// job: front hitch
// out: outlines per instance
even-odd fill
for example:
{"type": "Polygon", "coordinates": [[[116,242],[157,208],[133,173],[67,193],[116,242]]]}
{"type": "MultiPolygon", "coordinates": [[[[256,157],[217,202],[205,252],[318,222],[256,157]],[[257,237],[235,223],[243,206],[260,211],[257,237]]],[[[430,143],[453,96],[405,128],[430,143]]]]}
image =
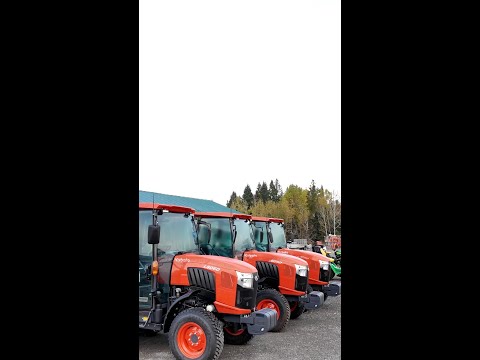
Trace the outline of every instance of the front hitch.
{"type": "Polygon", "coordinates": [[[331,281],[328,285],[324,285],[322,288],[323,293],[324,293],[329,296],[336,296],[341,294],[341,282],[333,282],[331,281]]]}
{"type": "Polygon", "coordinates": [[[224,315],[224,320],[230,322],[244,324],[246,324],[248,332],[253,335],[261,335],[266,333],[276,326],[277,322],[277,313],[274,309],[265,308],[260,310],[257,310],[247,315],[224,315]]]}
{"type": "Polygon", "coordinates": [[[323,292],[317,291],[313,291],[301,297],[300,296],[300,301],[304,303],[305,305],[305,309],[310,310],[318,309],[324,302],[325,297],[323,292]]]}

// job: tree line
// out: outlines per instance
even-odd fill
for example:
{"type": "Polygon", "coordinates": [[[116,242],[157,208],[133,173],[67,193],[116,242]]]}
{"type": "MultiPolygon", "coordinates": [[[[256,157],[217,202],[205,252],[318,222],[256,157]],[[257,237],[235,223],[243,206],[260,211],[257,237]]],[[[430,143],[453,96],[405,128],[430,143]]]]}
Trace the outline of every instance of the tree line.
{"type": "Polygon", "coordinates": [[[287,239],[299,239],[324,240],[326,235],[331,234],[341,235],[341,202],[336,198],[335,194],[322,186],[318,188],[313,179],[308,189],[303,189],[296,185],[289,185],[284,193],[277,178],[274,182],[272,179],[267,187],[267,182],[258,183],[255,193],[253,193],[251,187],[247,184],[241,197],[233,191],[226,205],[240,212],[257,216],[284,218],[287,239]]]}

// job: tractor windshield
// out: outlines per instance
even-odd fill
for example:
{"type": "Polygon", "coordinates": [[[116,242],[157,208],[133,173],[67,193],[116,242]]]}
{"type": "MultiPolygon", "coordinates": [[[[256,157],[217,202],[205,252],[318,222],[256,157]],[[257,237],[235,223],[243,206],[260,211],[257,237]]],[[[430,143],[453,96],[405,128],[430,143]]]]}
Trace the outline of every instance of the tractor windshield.
{"type": "Polygon", "coordinates": [[[246,250],[255,248],[255,244],[253,240],[253,234],[248,220],[224,218],[204,218],[201,220],[211,225],[211,233],[210,242],[208,242],[208,237],[206,233],[206,228],[200,228],[198,236],[200,248],[203,253],[209,255],[216,255],[220,256],[241,258],[241,254],[246,250]],[[234,230],[236,230],[235,244],[233,242],[234,230]]]}
{"type": "Polygon", "coordinates": [[[270,225],[269,225],[273,240],[270,246],[271,250],[272,251],[276,251],[279,247],[285,248],[287,247],[286,242],[285,234],[283,224],[275,223],[271,222],[270,225]]]}
{"type": "Polygon", "coordinates": [[[264,252],[268,251],[268,244],[266,228],[266,223],[264,222],[256,221],[258,222],[252,221],[251,225],[255,242],[256,250],[264,252]],[[263,238],[261,238],[261,234],[263,231],[263,238]]]}
{"type": "MultiPolygon", "coordinates": [[[[169,254],[175,254],[179,252],[193,252],[197,251],[197,247],[195,243],[196,231],[191,215],[187,215],[180,213],[175,213],[165,212],[161,215],[158,215],[157,220],[160,226],[160,242],[158,245],[158,256],[169,254]]],[[[152,245],[148,244],[148,225],[152,224],[152,210],[140,211],[139,218],[139,253],[141,258],[146,256],[151,259],[152,253],[152,245]]]]}
{"type": "Polygon", "coordinates": [[[205,218],[201,220],[211,225],[211,236],[209,242],[205,227],[199,228],[198,239],[200,248],[203,254],[229,257],[233,257],[232,248],[232,236],[230,224],[230,219],[226,218],[205,218]]]}
{"type": "Polygon", "coordinates": [[[255,249],[255,243],[253,239],[253,234],[252,229],[248,220],[238,219],[233,219],[233,223],[237,232],[236,238],[234,246],[235,251],[235,255],[242,253],[246,250],[251,250],[255,249]]]}

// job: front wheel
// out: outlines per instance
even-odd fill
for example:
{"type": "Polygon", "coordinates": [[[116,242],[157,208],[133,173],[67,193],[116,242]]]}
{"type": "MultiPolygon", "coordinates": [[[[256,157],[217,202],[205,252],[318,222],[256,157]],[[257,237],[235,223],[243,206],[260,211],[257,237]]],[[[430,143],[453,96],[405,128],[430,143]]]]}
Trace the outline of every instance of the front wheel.
{"type": "Polygon", "coordinates": [[[269,308],[275,310],[277,313],[277,323],[275,327],[269,331],[275,332],[279,332],[283,330],[287,324],[290,318],[291,314],[290,308],[289,304],[287,300],[281,293],[274,289],[262,289],[257,294],[257,304],[256,306],[258,310],[265,308],[269,308]]]}
{"type": "Polygon", "coordinates": [[[231,326],[226,326],[224,329],[224,336],[225,342],[226,344],[239,345],[243,345],[245,344],[252,339],[254,335],[250,334],[245,326],[241,328],[236,330],[231,326]]]}
{"type": "Polygon", "coordinates": [[[202,360],[218,359],[223,349],[224,341],[223,324],[210,312],[208,312],[202,308],[191,308],[183,311],[174,318],[169,331],[169,344],[172,352],[176,359],[183,360],[189,359],[202,360]]]}

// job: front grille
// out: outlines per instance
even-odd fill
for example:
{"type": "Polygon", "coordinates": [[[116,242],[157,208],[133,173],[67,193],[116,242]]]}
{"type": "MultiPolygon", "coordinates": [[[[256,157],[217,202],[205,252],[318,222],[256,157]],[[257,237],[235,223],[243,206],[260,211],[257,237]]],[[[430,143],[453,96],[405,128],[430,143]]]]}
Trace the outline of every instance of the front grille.
{"type": "Polygon", "coordinates": [[[206,270],[205,269],[190,267],[187,272],[188,276],[189,283],[191,286],[195,286],[203,289],[211,291],[215,291],[215,278],[213,273],[206,270]]]}
{"type": "Polygon", "coordinates": [[[295,290],[300,291],[306,291],[307,286],[308,282],[308,271],[306,277],[300,276],[298,274],[296,275],[295,284],[295,290]]]}
{"type": "Polygon", "coordinates": [[[253,284],[253,289],[247,288],[243,288],[237,284],[236,307],[245,309],[249,309],[253,310],[256,305],[256,300],[258,285],[258,280],[254,279],[253,284]]]}
{"type": "Polygon", "coordinates": [[[328,270],[320,269],[320,281],[329,282],[330,274],[331,270],[332,271],[330,267],[329,266],[328,270]]]}
{"type": "Polygon", "coordinates": [[[260,278],[268,277],[278,279],[279,277],[278,269],[277,265],[267,262],[257,261],[256,264],[257,270],[258,268],[258,273],[260,278]]]}

